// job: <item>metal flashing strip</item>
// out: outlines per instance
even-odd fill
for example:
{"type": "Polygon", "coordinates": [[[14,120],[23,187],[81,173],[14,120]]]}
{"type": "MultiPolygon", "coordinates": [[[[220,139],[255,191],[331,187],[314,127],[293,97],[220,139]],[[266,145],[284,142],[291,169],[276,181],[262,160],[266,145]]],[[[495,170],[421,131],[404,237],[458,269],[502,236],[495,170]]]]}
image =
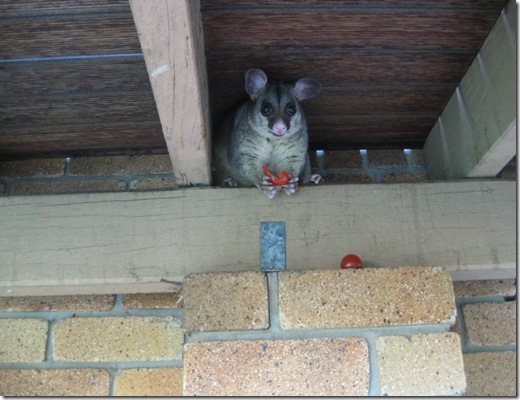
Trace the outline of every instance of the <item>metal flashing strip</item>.
{"type": "Polygon", "coordinates": [[[285,222],[260,222],[260,270],[266,272],[286,271],[286,249],[285,226],[285,222]]]}

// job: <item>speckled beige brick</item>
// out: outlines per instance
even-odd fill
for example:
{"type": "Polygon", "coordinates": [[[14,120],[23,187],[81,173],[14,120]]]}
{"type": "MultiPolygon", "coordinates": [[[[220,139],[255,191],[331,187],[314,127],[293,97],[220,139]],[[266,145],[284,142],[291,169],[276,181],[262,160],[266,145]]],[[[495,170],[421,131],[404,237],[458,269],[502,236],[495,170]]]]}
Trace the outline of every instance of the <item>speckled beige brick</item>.
{"type": "Polygon", "coordinates": [[[54,327],[53,335],[54,361],[106,361],[171,360],[180,359],[182,354],[183,333],[180,327],[180,321],[170,317],[104,317],[100,318],[71,318],[59,321],[54,327]]]}
{"type": "Polygon", "coordinates": [[[176,293],[158,293],[136,294],[128,294],[124,295],[122,305],[123,303],[123,308],[130,309],[147,309],[170,308],[182,308],[183,302],[179,301],[180,295],[177,291],[176,293]]]}
{"type": "Polygon", "coordinates": [[[369,167],[403,167],[407,165],[406,158],[403,150],[368,150],[367,153],[369,167]]]}
{"type": "Polygon", "coordinates": [[[507,280],[486,280],[464,281],[457,281],[453,282],[454,288],[455,296],[459,298],[463,297],[486,296],[493,296],[514,297],[516,294],[516,289],[515,280],[511,279],[507,280]]]}
{"type": "Polygon", "coordinates": [[[360,154],[359,150],[349,150],[345,151],[324,151],[325,163],[325,169],[358,169],[362,168],[361,154],[360,154]]]}
{"type": "Polygon", "coordinates": [[[390,173],[385,173],[380,180],[384,183],[404,183],[423,182],[428,180],[426,172],[392,172],[390,173]]]}
{"type": "Polygon", "coordinates": [[[24,297],[0,297],[0,310],[5,311],[104,311],[112,309],[115,301],[115,296],[111,295],[77,295],[75,296],[46,296],[24,297]]]}
{"type": "Polygon", "coordinates": [[[60,369],[40,370],[28,369],[26,370],[0,370],[0,395],[9,396],[108,396],[109,392],[109,375],[107,371],[98,369],[60,369]]]}
{"type": "Polygon", "coordinates": [[[130,190],[157,190],[176,189],[178,188],[175,177],[154,177],[152,178],[145,178],[132,180],[130,183],[130,190]]]}
{"type": "Polygon", "coordinates": [[[425,160],[423,150],[417,149],[413,149],[411,150],[412,160],[413,166],[418,167],[424,167],[425,165],[425,160]]]}
{"type": "Polygon", "coordinates": [[[28,362],[43,361],[45,356],[48,328],[48,321],[37,319],[0,319],[0,362],[28,362]]]}
{"type": "Polygon", "coordinates": [[[87,176],[130,175],[143,174],[172,172],[173,169],[169,155],[139,155],[135,156],[116,156],[72,158],[70,161],[69,174],[73,176],[87,176]]]}
{"type": "Polygon", "coordinates": [[[283,329],[360,327],[416,324],[455,323],[456,311],[452,283],[449,273],[442,268],[418,267],[400,267],[398,268],[365,268],[358,270],[328,270],[283,272],[279,273],[280,311],[280,321],[283,329]]]}
{"type": "Polygon", "coordinates": [[[462,354],[459,335],[452,333],[441,333],[437,334],[415,335],[410,338],[402,336],[383,336],[376,339],[377,360],[379,372],[379,383],[381,395],[399,396],[432,396],[459,395],[464,392],[466,384],[462,354]]]}
{"type": "Polygon", "coordinates": [[[506,351],[502,352],[492,352],[470,353],[464,354],[464,360],[467,385],[465,396],[491,396],[495,397],[502,396],[517,396],[517,361],[516,352],[512,351],[506,351]]]}
{"type": "Polygon", "coordinates": [[[59,158],[57,159],[37,159],[14,161],[10,161],[0,162],[0,177],[9,178],[23,178],[46,177],[56,177],[63,176],[65,169],[65,158],[59,158]]]}
{"type": "Polygon", "coordinates": [[[114,396],[182,396],[183,372],[182,368],[155,368],[153,369],[132,369],[119,371],[115,379],[114,388],[114,396]]]}
{"type": "Polygon", "coordinates": [[[495,303],[487,303],[467,304],[462,307],[467,338],[470,343],[476,345],[504,345],[516,343],[516,300],[511,302],[495,303]]]}
{"type": "Polygon", "coordinates": [[[335,184],[356,183],[371,183],[375,182],[375,178],[373,175],[362,173],[346,174],[334,174],[328,173],[324,175],[322,181],[319,183],[324,185],[331,184],[335,184]]]}
{"type": "Polygon", "coordinates": [[[266,277],[264,273],[247,271],[234,273],[212,273],[188,275],[183,281],[184,307],[184,330],[189,331],[255,330],[260,329],[267,329],[269,325],[268,314],[267,287],[266,277]]]}
{"type": "Polygon", "coordinates": [[[126,183],[118,180],[109,180],[105,181],[63,181],[41,182],[28,182],[14,183],[11,187],[10,194],[16,194],[20,195],[31,194],[70,193],[77,192],[90,192],[113,191],[121,191],[126,190],[126,183]]]}
{"type": "Polygon", "coordinates": [[[190,343],[185,346],[184,367],[184,395],[223,396],[268,396],[272,395],[291,396],[362,396],[368,394],[369,380],[369,368],[367,343],[363,338],[351,338],[295,340],[238,341],[203,343],[190,343]]]}

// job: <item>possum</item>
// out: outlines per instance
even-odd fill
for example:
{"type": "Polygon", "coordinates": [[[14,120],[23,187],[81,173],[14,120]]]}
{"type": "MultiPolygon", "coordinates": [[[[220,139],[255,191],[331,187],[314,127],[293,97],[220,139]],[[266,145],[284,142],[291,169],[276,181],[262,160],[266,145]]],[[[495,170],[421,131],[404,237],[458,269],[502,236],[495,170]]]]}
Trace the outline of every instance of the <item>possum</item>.
{"type": "MultiPolygon", "coordinates": [[[[310,176],[307,123],[299,101],[312,98],[321,92],[322,86],[318,81],[310,78],[301,78],[293,84],[278,82],[269,82],[266,74],[260,69],[251,69],[245,72],[245,89],[251,99],[241,105],[238,109],[227,117],[217,131],[213,155],[214,183],[220,186],[231,187],[241,186],[246,187],[256,186],[272,199],[281,188],[289,195],[295,192],[299,181],[304,179],[305,170],[310,176]],[[280,187],[273,185],[264,172],[265,165],[275,176],[285,170],[290,176],[289,184],[280,187]]],[[[314,176],[309,178],[316,183],[320,179],[314,176]]]]}

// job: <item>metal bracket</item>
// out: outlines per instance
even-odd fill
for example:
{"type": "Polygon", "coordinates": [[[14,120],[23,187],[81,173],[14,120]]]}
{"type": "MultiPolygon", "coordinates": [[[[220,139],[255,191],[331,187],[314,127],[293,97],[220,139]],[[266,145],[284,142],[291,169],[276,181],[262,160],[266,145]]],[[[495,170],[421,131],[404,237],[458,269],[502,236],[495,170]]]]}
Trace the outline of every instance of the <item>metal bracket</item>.
{"type": "Polygon", "coordinates": [[[260,270],[266,272],[286,271],[286,249],[285,226],[285,222],[260,222],[260,270]]]}

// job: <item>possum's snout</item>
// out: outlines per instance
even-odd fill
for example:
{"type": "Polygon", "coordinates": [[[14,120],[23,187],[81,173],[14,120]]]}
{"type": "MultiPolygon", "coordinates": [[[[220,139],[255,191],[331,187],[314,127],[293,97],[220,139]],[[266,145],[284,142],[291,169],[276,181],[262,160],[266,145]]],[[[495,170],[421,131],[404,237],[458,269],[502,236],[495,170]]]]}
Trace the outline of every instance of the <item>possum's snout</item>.
{"type": "Polygon", "coordinates": [[[282,118],[278,118],[278,119],[274,124],[272,128],[273,133],[278,136],[282,136],[283,135],[287,132],[288,128],[286,124],[283,120],[282,118]]]}

